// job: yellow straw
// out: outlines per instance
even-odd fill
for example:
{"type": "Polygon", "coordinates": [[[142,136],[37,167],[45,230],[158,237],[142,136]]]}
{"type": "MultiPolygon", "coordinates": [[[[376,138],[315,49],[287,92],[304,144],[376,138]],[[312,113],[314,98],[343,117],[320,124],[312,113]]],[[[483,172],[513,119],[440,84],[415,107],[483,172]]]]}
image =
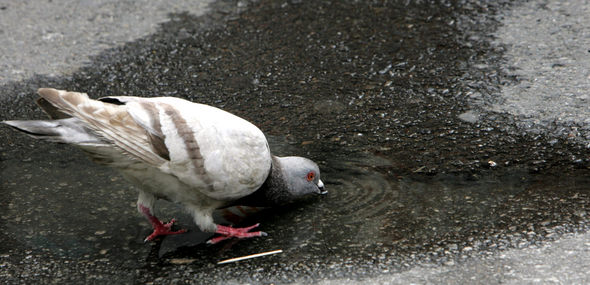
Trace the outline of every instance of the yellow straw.
{"type": "Polygon", "coordinates": [[[216,264],[224,264],[228,263],[235,262],[248,259],[255,258],[263,256],[275,254],[282,253],[282,250],[277,250],[271,251],[255,254],[239,257],[229,259],[221,261],[220,261],[216,264]]]}

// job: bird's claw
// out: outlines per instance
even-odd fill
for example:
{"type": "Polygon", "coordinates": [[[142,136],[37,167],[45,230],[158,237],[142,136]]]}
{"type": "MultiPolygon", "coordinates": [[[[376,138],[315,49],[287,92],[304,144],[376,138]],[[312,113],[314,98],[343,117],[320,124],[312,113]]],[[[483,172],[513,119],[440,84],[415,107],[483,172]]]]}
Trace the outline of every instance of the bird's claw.
{"type": "Polygon", "coordinates": [[[215,244],[227,239],[235,237],[240,239],[254,237],[267,236],[268,234],[264,232],[260,231],[254,232],[248,232],[251,230],[259,226],[259,224],[255,224],[255,225],[247,227],[241,228],[235,228],[227,226],[217,225],[217,229],[215,233],[221,234],[221,236],[216,237],[209,240],[206,244],[215,244]]]}
{"type": "Polygon", "coordinates": [[[172,231],[171,229],[173,225],[176,221],[177,220],[173,219],[171,221],[165,224],[161,222],[153,224],[154,228],[154,232],[144,239],[144,242],[153,241],[156,237],[164,235],[171,235],[184,233],[188,230],[184,229],[183,229],[176,231],[172,231]]]}

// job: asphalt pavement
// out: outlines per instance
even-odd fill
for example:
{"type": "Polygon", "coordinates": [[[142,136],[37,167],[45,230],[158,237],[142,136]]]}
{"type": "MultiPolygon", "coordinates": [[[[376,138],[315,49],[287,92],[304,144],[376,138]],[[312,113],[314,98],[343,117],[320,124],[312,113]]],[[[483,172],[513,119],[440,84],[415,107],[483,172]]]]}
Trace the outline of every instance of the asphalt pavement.
{"type": "Polygon", "coordinates": [[[146,244],[142,242],[150,225],[135,211],[135,190],[116,173],[91,163],[76,148],[37,141],[5,128],[0,128],[0,242],[0,281],[4,283],[225,284],[261,283],[492,284],[589,284],[590,237],[587,208],[590,204],[590,111],[587,92],[590,82],[588,1],[462,1],[450,3],[328,1],[53,1],[1,1],[0,11],[0,120],[45,117],[33,104],[37,87],[53,87],[86,92],[93,98],[109,95],[177,96],[223,108],[256,123],[266,134],[275,155],[305,155],[319,162],[330,195],[246,217],[244,223],[259,222],[269,237],[207,246],[203,242],[211,235],[198,231],[184,211],[169,203],[158,203],[158,211],[164,218],[176,217],[189,233],[146,244]],[[218,266],[218,260],[282,248],[281,254],[218,266]]]}

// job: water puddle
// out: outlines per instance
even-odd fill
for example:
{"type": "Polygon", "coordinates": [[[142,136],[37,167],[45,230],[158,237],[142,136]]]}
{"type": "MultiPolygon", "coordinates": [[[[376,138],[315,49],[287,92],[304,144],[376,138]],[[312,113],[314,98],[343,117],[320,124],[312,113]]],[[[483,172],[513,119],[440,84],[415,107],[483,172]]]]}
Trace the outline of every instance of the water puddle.
{"type": "MultiPolygon", "coordinates": [[[[269,237],[239,241],[235,240],[212,246],[203,244],[212,235],[198,231],[190,217],[174,204],[163,202],[157,203],[157,211],[162,219],[177,218],[179,226],[190,230],[188,234],[166,237],[161,242],[144,244],[142,240],[150,231],[150,227],[136,211],[135,204],[136,194],[130,185],[109,169],[94,165],[75,149],[68,146],[33,144],[10,152],[28,153],[24,156],[3,154],[3,168],[0,174],[2,190],[1,230],[4,242],[0,246],[2,254],[25,250],[73,260],[101,258],[129,269],[151,265],[153,270],[186,259],[196,271],[207,269],[221,259],[279,249],[284,250],[281,255],[247,263],[269,266],[305,266],[328,272],[331,265],[347,262],[355,266],[367,266],[373,271],[403,265],[403,260],[414,256],[431,257],[450,255],[473,250],[487,250],[532,243],[567,230],[563,225],[580,226],[585,220],[589,195],[587,187],[589,178],[536,177],[515,170],[479,175],[446,175],[405,177],[396,174],[391,162],[384,158],[367,153],[339,154],[333,152],[321,159],[322,177],[329,191],[329,195],[313,197],[280,209],[267,209],[245,216],[243,209],[217,211],[217,219],[245,224],[261,222],[261,229],[269,233],[269,237]]],[[[271,144],[279,152],[302,152],[299,146],[287,143],[285,138],[270,137],[271,144]]]]}

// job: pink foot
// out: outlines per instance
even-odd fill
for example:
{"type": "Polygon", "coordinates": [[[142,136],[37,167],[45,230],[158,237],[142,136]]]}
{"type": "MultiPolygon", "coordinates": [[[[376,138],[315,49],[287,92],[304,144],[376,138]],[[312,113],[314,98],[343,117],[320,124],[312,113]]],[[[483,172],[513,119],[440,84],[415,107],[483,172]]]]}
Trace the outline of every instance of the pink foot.
{"type": "Polygon", "coordinates": [[[159,236],[166,235],[171,235],[185,233],[187,230],[183,229],[176,231],[172,231],[171,228],[176,219],[173,219],[169,222],[165,224],[161,222],[161,221],[151,214],[149,208],[139,204],[139,207],[142,212],[150,222],[154,230],[152,234],[145,238],[144,242],[150,241],[154,239],[159,236]]]}
{"type": "Polygon", "coordinates": [[[259,231],[255,232],[249,232],[250,230],[255,228],[259,226],[259,223],[249,227],[241,228],[234,228],[226,226],[218,225],[217,226],[216,234],[217,233],[222,235],[211,239],[206,243],[211,244],[215,244],[219,242],[233,237],[243,239],[241,238],[246,238],[264,236],[268,235],[264,232],[259,231]]]}
{"type": "Polygon", "coordinates": [[[157,223],[152,223],[154,229],[153,233],[148,236],[144,241],[145,242],[150,241],[154,239],[159,236],[166,235],[171,235],[185,233],[186,231],[187,230],[183,229],[176,231],[171,231],[172,224],[177,220],[173,219],[169,222],[165,224],[164,224],[160,221],[156,219],[157,223]]]}

